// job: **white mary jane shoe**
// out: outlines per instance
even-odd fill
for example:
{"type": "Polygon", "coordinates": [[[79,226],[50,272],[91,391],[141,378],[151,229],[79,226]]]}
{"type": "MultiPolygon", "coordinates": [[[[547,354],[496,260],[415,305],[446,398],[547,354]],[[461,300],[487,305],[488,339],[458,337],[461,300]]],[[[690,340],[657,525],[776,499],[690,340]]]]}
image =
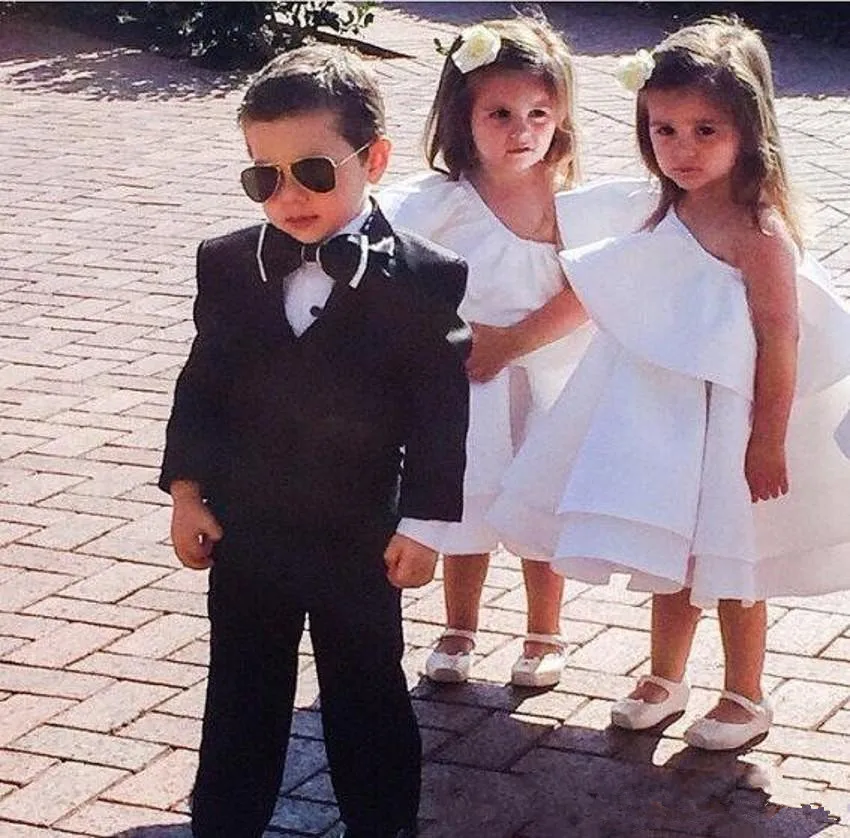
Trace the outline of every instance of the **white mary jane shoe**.
{"type": "Polygon", "coordinates": [[[446,653],[435,650],[431,652],[426,661],[425,668],[425,673],[430,680],[441,683],[462,683],[469,679],[476,636],[475,632],[463,629],[447,628],[442,634],[440,639],[451,637],[465,638],[473,643],[472,649],[451,654],[446,653]]]}
{"type": "Polygon", "coordinates": [[[663,688],[668,696],[659,702],[653,703],[642,699],[624,698],[616,702],[611,709],[611,722],[618,727],[631,730],[641,730],[653,727],[669,717],[684,710],[688,701],[690,689],[686,677],[677,682],[652,674],[639,677],[638,686],[648,682],[663,688]]]}
{"type": "Polygon", "coordinates": [[[751,720],[741,723],[723,721],[704,717],[693,723],[682,736],[688,745],[707,750],[734,750],[742,747],[757,737],[768,732],[773,718],[773,709],[764,697],[758,704],[739,694],[724,690],[720,697],[738,704],[751,714],[751,720]]]}
{"type": "Polygon", "coordinates": [[[564,641],[559,635],[549,634],[530,633],[525,636],[525,641],[528,641],[558,646],[557,651],[548,652],[540,656],[527,656],[523,653],[513,665],[511,672],[511,683],[516,686],[537,688],[554,686],[560,681],[566,662],[564,651],[564,641]]]}

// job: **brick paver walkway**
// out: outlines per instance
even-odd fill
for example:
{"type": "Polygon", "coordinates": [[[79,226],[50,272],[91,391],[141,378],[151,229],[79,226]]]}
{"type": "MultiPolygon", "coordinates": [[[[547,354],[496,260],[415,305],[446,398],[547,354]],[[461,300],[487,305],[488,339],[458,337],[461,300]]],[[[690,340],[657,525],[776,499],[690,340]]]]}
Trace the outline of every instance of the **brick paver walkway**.
{"type": "MultiPolygon", "coordinates": [[[[242,146],[233,118],[241,77],[220,75],[7,16],[0,23],[0,515],[0,830],[2,838],[93,836],[186,838],[187,800],[196,758],[206,661],[205,575],[179,569],[167,543],[169,509],[154,484],[174,379],[188,348],[196,241],[257,220],[257,211],[238,191],[242,146]]],[[[406,595],[407,667],[427,750],[422,820],[424,838],[671,838],[675,836],[850,836],[850,828],[829,824],[815,803],[850,822],[850,594],[771,603],[766,682],[776,706],[776,725],[767,739],[746,757],[699,754],[683,747],[681,720],[661,735],[622,735],[606,728],[609,707],[648,666],[648,597],[621,590],[568,584],[563,628],[570,645],[569,667],[559,688],[535,695],[504,686],[524,630],[524,597],[517,560],[502,554],[488,577],[476,680],[464,687],[437,690],[418,674],[444,616],[439,583],[406,595]]],[[[850,288],[850,54],[783,40],[775,45],[781,122],[794,171],[811,196],[818,254],[842,286],[850,288]]],[[[589,175],[639,172],[630,132],[632,100],[611,79],[616,54],[658,41],[661,24],[636,4],[547,4],[550,17],[574,36],[589,175]]],[[[419,169],[419,134],[439,70],[432,38],[450,39],[457,23],[510,13],[506,4],[411,4],[402,12],[382,8],[367,37],[408,57],[379,62],[397,148],[390,178],[419,169]]],[[[314,667],[305,645],[294,739],[274,835],[333,836],[340,832],[322,750],[314,667]]],[[[711,705],[721,682],[719,636],[711,613],[701,622],[692,673],[696,690],[689,716],[711,705]]]]}

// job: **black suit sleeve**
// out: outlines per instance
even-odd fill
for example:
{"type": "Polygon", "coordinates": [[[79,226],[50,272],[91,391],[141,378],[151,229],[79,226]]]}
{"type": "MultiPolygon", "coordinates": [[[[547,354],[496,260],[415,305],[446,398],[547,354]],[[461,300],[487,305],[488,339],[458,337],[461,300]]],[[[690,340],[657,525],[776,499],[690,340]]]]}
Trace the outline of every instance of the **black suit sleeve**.
{"type": "MultiPolygon", "coordinates": [[[[406,381],[410,408],[409,434],[406,441],[399,510],[401,517],[453,521],[460,521],[463,509],[463,480],[466,460],[465,449],[469,410],[469,386],[464,364],[471,346],[471,331],[447,302],[422,295],[416,328],[411,329],[408,348],[406,381]]],[[[457,259],[433,265],[434,281],[458,289],[457,300],[462,297],[466,279],[466,264],[457,259]]]]}
{"type": "Polygon", "coordinates": [[[222,461],[222,447],[226,438],[224,427],[223,390],[229,378],[229,357],[226,334],[228,306],[216,289],[216,272],[209,264],[207,243],[201,243],[197,255],[197,277],[198,289],[193,312],[196,333],[188,359],[177,380],[172,411],[167,425],[165,450],[158,486],[167,493],[173,481],[183,479],[198,482],[205,497],[222,461]]]}

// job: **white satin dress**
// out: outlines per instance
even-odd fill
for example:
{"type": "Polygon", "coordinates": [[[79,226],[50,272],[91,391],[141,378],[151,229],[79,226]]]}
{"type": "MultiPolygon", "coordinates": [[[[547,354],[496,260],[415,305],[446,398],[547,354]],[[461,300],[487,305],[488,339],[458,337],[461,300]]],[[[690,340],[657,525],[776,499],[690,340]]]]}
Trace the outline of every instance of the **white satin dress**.
{"type": "MultiPolygon", "coordinates": [[[[498,220],[468,180],[452,181],[437,172],[416,176],[381,190],[377,200],[394,227],[409,229],[461,255],[470,268],[466,293],[458,311],[465,320],[496,326],[510,326],[537,309],[566,287],[556,245],[520,238],[498,220]]],[[[566,338],[521,357],[488,382],[471,384],[463,517],[462,522],[405,521],[402,532],[447,554],[485,554],[499,547],[500,537],[484,517],[496,495],[506,470],[531,426],[550,408],[588,344],[594,329],[588,324],[566,338]]],[[[631,179],[596,183],[555,195],[557,220],[562,241],[570,248],[637,229],[656,203],[646,181],[631,179]]],[[[516,546],[507,541],[506,546],[516,552],[516,546]]]]}
{"type": "Polygon", "coordinates": [[[629,573],[631,589],[668,594],[690,586],[692,604],[707,608],[723,597],[753,602],[780,595],[809,595],[850,588],[850,461],[841,454],[834,432],[850,406],[850,312],[831,286],[824,269],[808,254],[799,261],[797,275],[801,335],[796,392],[786,441],[790,492],[780,499],[752,504],[743,470],[749,436],[756,346],[741,273],[706,252],[672,210],[657,228],[561,254],[571,284],[599,329],[552,410],[535,426],[506,475],[488,520],[503,536],[526,552],[549,558],[555,569],[571,578],[604,585],[613,573],[629,573]]]}

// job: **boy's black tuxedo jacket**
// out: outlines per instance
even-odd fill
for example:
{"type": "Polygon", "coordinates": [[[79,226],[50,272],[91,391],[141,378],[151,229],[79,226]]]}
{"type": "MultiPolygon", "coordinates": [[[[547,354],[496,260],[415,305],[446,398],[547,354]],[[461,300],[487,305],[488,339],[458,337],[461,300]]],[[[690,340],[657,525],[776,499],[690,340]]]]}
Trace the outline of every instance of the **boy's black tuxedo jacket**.
{"type": "Polygon", "coordinates": [[[270,227],[263,251],[268,283],[262,280],[255,257],[262,224],[201,243],[197,258],[198,291],[193,312],[197,332],[187,363],[178,378],[159,485],[166,492],[174,479],[199,481],[205,498],[222,521],[272,521],[285,527],[335,529],[394,527],[398,516],[453,521],[461,518],[469,385],[462,365],[469,348],[469,331],[455,313],[466,284],[466,265],[458,257],[412,234],[391,229],[381,215],[378,219],[394,240],[394,255],[384,272],[370,266],[357,289],[337,282],[321,316],[298,338],[284,317],[281,249],[282,235],[270,227]]]}

